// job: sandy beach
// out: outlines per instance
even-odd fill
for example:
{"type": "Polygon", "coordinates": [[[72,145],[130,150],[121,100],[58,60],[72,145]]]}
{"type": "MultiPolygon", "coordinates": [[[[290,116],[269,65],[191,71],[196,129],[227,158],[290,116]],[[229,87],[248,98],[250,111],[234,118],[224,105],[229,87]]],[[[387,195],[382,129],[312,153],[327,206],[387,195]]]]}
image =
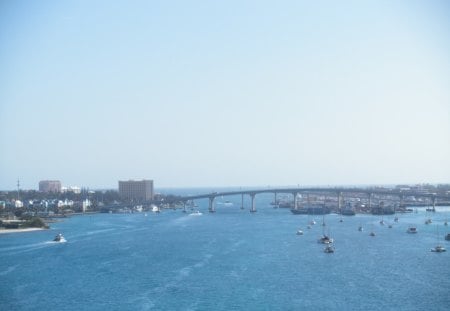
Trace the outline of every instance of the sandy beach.
{"type": "Polygon", "coordinates": [[[44,228],[32,228],[14,229],[1,229],[0,227],[0,234],[13,233],[24,232],[28,232],[42,230],[47,230],[44,228]]]}

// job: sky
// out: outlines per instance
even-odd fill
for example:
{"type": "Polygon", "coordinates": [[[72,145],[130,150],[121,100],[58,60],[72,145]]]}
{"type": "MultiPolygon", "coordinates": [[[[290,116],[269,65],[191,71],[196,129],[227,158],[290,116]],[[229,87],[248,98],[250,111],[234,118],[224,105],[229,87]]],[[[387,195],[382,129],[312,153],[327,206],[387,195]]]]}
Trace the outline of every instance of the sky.
{"type": "Polygon", "coordinates": [[[60,180],[63,185],[96,188],[117,188],[118,180],[153,179],[156,187],[363,185],[413,183],[450,183],[450,5],[448,1],[262,1],[98,1],[48,1],[0,0],[0,189],[15,189],[18,178],[22,189],[37,189],[39,180],[60,180]]]}

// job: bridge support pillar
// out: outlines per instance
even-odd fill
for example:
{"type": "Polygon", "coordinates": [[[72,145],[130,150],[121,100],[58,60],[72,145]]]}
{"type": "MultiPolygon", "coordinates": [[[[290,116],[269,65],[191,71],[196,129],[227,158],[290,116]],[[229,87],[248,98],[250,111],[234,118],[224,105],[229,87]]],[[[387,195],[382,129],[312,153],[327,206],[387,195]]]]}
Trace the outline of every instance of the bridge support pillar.
{"type": "Polygon", "coordinates": [[[186,201],[183,201],[183,213],[186,213],[186,201]]]}
{"type": "Polygon", "coordinates": [[[256,212],[255,199],[255,195],[257,194],[252,193],[251,195],[250,193],[251,199],[251,207],[250,212],[252,213],[256,212]]]}
{"type": "Polygon", "coordinates": [[[293,192],[294,202],[294,204],[293,208],[296,209],[297,209],[298,199],[298,194],[297,192],[293,192]]]}
{"type": "Polygon", "coordinates": [[[371,211],[371,203],[372,197],[372,193],[369,193],[368,196],[368,206],[371,211]]]}
{"type": "Polygon", "coordinates": [[[241,207],[240,207],[243,211],[244,207],[244,194],[241,194],[241,207]]]}
{"type": "Polygon", "coordinates": [[[215,197],[214,196],[210,196],[212,197],[209,197],[209,208],[208,208],[210,213],[214,213],[215,211],[215,206],[214,201],[215,197]]]}
{"type": "Polygon", "coordinates": [[[435,212],[436,197],[433,196],[432,198],[432,202],[433,212],[435,212]]]}
{"type": "Polygon", "coordinates": [[[337,205],[339,213],[342,213],[341,208],[342,208],[341,205],[342,196],[342,192],[338,192],[337,201],[338,199],[337,205]]]}

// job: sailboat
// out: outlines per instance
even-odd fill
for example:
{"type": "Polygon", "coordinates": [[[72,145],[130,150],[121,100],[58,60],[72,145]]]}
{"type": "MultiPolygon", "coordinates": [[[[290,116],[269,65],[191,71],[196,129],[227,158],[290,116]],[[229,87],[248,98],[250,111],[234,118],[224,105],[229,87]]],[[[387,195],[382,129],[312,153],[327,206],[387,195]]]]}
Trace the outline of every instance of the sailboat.
{"type": "Polygon", "coordinates": [[[327,253],[334,253],[335,250],[333,245],[331,244],[327,244],[325,248],[324,247],[324,252],[327,253]]]}
{"type": "Polygon", "coordinates": [[[430,250],[433,252],[444,252],[447,250],[440,244],[439,243],[439,235],[438,226],[436,226],[437,234],[437,245],[433,248],[430,250]]]}

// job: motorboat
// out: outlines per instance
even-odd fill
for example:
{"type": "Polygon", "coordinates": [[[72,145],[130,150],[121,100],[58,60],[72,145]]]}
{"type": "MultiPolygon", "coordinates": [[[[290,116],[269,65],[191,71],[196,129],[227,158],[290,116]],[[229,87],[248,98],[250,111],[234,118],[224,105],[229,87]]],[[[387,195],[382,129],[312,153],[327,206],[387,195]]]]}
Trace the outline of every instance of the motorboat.
{"type": "Polygon", "coordinates": [[[369,235],[373,237],[374,236],[376,235],[375,232],[371,231],[369,235]]]}
{"type": "Polygon", "coordinates": [[[66,242],[66,240],[62,234],[60,233],[58,234],[57,234],[53,240],[54,242],[58,242],[61,243],[66,242]]]}
{"type": "Polygon", "coordinates": [[[152,207],[152,212],[156,213],[160,213],[160,210],[158,206],[154,205],[152,207]]]}
{"type": "Polygon", "coordinates": [[[310,225],[315,225],[316,223],[316,221],[315,220],[311,220],[310,223],[310,225]]]}
{"type": "Polygon", "coordinates": [[[327,253],[334,253],[335,250],[333,246],[329,244],[324,248],[324,252],[327,253]]]}
{"type": "Polygon", "coordinates": [[[203,214],[201,212],[197,210],[197,211],[194,212],[189,214],[191,216],[198,216],[203,214]]]}
{"type": "Polygon", "coordinates": [[[297,230],[296,234],[299,235],[303,235],[304,234],[302,230],[300,229],[298,230],[297,230]]]}
{"type": "Polygon", "coordinates": [[[439,245],[436,246],[430,250],[433,252],[445,252],[446,250],[443,246],[439,245]]]}
{"type": "Polygon", "coordinates": [[[361,224],[358,228],[358,231],[362,232],[363,231],[363,227],[361,224]]]}
{"type": "Polygon", "coordinates": [[[418,232],[416,227],[409,227],[406,232],[409,233],[414,234],[418,232]]]}

